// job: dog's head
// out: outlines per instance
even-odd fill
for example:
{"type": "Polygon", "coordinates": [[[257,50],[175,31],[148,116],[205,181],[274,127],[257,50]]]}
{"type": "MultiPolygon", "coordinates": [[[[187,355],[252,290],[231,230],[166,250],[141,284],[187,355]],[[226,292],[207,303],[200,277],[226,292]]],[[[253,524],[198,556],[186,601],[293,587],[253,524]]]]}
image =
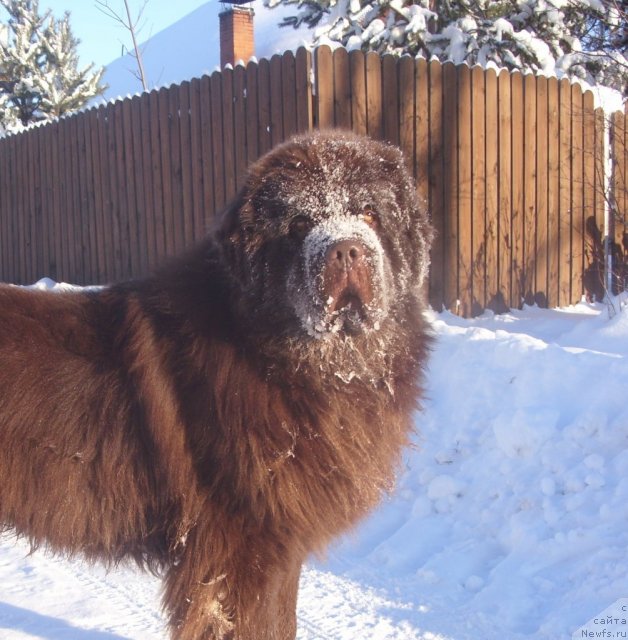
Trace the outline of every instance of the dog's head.
{"type": "Polygon", "coordinates": [[[348,133],[324,132],[297,137],[273,150],[252,166],[241,194],[224,218],[220,234],[232,269],[240,283],[249,307],[247,314],[272,322],[277,333],[299,333],[317,341],[378,332],[392,317],[397,321],[406,315],[401,311],[408,302],[417,298],[427,271],[431,229],[399,150],[392,146],[348,133]]]}

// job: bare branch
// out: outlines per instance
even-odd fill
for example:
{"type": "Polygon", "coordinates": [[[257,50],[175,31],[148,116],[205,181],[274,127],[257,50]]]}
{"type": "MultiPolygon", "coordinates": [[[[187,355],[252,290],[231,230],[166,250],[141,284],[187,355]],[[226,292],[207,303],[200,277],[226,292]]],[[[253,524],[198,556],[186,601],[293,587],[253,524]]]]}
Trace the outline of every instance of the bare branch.
{"type": "Polygon", "coordinates": [[[136,60],[138,67],[138,74],[134,74],[140,81],[144,91],[148,91],[149,89],[143,63],[142,52],[137,41],[138,25],[149,0],[144,0],[138,12],[135,21],[132,18],[128,0],[124,0],[126,18],[115,11],[109,4],[108,0],[95,0],[95,4],[97,9],[110,18],[119,23],[130,33],[133,45],[133,53],[131,54],[136,60]]]}

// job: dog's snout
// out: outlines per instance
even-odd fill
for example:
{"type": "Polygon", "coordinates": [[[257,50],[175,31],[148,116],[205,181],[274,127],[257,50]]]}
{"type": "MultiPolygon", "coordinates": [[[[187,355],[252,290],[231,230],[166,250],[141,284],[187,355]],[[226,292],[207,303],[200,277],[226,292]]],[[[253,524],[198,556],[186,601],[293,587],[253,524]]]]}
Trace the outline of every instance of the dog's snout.
{"type": "Polygon", "coordinates": [[[364,258],[366,250],[362,243],[353,239],[347,239],[336,242],[329,247],[326,254],[326,262],[328,266],[338,269],[345,270],[349,270],[358,262],[364,258]]]}

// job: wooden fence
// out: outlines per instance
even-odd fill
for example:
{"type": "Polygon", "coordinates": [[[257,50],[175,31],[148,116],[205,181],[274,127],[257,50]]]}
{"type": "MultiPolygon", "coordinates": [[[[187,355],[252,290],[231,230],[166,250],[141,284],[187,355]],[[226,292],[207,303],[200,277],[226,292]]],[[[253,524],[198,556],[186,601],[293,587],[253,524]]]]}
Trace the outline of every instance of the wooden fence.
{"type": "Polygon", "coordinates": [[[101,283],[140,275],[205,234],[212,218],[237,191],[249,163],[290,135],[316,127],[344,127],[401,145],[438,232],[432,254],[430,296],[432,304],[469,316],[489,307],[499,311],[526,301],[552,306],[576,302],[585,290],[600,291],[605,198],[610,198],[617,265],[623,264],[626,208],[626,113],[613,115],[610,140],[615,165],[605,188],[604,112],[594,109],[592,94],[567,81],[404,58],[318,48],[313,56],[305,49],[260,61],[100,107],[0,140],[0,280],[29,284],[44,275],[80,284],[101,283]]]}

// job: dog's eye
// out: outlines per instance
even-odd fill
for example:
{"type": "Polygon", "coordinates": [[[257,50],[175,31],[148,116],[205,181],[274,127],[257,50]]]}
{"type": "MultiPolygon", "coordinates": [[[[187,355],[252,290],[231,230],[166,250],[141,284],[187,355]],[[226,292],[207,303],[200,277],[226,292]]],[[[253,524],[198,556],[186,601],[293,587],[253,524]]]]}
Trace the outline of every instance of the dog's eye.
{"type": "Polygon", "coordinates": [[[371,206],[366,206],[359,215],[359,219],[363,221],[371,227],[375,228],[379,226],[379,217],[375,210],[371,206]]]}
{"type": "Polygon", "coordinates": [[[291,236],[299,239],[303,239],[307,234],[311,228],[312,225],[310,220],[304,216],[296,216],[290,223],[289,231],[291,236]]]}

